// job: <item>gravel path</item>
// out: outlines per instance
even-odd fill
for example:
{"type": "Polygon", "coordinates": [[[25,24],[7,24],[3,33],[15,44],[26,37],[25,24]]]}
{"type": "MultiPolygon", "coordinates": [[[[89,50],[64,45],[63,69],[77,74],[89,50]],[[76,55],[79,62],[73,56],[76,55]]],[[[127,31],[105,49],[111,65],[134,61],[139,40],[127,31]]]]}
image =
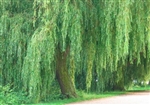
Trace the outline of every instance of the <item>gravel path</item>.
{"type": "Polygon", "coordinates": [[[117,96],[110,97],[98,99],[95,99],[86,101],[73,103],[67,104],[68,105],[81,105],[86,104],[90,105],[97,104],[139,104],[146,105],[144,104],[148,105],[148,104],[150,105],[150,91],[147,91],[143,92],[130,92],[126,94],[117,96]]]}

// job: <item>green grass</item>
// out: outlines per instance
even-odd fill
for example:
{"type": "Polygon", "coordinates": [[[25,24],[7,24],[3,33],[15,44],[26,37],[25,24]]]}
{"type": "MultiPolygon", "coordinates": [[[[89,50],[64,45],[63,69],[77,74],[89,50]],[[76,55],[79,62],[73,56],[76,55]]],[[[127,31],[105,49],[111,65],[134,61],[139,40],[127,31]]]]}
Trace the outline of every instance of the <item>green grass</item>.
{"type": "Polygon", "coordinates": [[[136,91],[134,92],[139,91],[150,91],[150,85],[144,86],[140,86],[136,85],[138,86],[134,86],[127,91],[136,91]]]}
{"type": "MultiPolygon", "coordinates": [[[[146,85],[148,86],[134,86],[128,90],[126,91],[119,91],[105,92],[100,94],[92,93],[87,93],[83,91],[77,91],[78,97],[78,98],[63,99],[63,100],[59,98],[59,95],[57,99],[57,100],[50,101],[45,103],[44,102],[42,103],[43,102],[36,104],[23,104],[26,105],[63,105],[69,103],[75,102],[79,102],[81,101],[93,99],[102,98],[108,97],[115,96],[128,93],[131,92],[149,91],[150,91],[150,85],[146,85]]],[[[14,105],[18,105],[16,104],[20,102],[25,102],[29,100],[24,96],[25,95],[21,93],[19,94],[10,90],[9,86],[5,86],[5,87],[0,86],[0,104],[4,105],[5,104],[3,103],[7,103],[5,105],[8,103],[12,104],[13,105],[15,104],[13,103],[17,103],[14,105]]]]}
{"type": "Polygon", "coordinates": [[[126,91],[120,91],[106,92],[99,94],[91,93],[87,93],[82,91],[78,91],[77,93],[79,96],[78,98],[74,98],[61,100],[62,99],[56,100],[54,100],[50,102],[45,103],[33,104],[31,105],[63,105],[68,103],[77,102],[88,100],[92,99],[103,98],[114,96],[121,95],[121,94],[125,94],[131,91],[131,92],[144,91],[150,90],[150,86],[135,86],[126,91]]]}
{"type": "Polygon", "coordinates": [[[114,96],[122,94],[125,94],[126,92],[115,91],[113,92],[106,92],[99,94],[90,93],[86,93],[82,91],[79,91],[77,92],[79,96],[78,98],[74,98],[61,100],[62,99],[56,100],[54,100],[50,102],[46,103],[31,104],[29,105],[63,105],[69,103],[76,102],[80,102],[81,101],[93,99],[102,98],[114,96]]]}

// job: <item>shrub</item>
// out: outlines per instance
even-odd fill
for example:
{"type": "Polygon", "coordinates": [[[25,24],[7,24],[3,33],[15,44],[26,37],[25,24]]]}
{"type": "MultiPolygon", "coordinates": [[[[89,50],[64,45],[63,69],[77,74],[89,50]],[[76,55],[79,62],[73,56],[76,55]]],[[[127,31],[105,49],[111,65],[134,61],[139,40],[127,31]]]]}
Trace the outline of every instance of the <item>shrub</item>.
{"type": "Polygon", "coordinates": [[[24,96],[26,95],[21,92],[16,92],[12,89],[10,89],[10,85],[2,86],[0,84],[0,105],[9,105],[7,104],[14,105],[19,105],[25,103],[29,103],[29,102],[27,98],[28,97],[24,96]]]}

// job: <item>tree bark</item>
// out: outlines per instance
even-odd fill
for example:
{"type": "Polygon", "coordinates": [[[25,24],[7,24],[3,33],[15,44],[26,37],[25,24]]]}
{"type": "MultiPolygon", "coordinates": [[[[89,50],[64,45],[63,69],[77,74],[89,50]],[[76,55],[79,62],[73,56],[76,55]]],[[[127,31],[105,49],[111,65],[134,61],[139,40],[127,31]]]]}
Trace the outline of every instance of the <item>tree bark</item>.
{"type": "Polygon", "coordinates": [[[74,85],[73,86],[73,82],[68,72],[67,65],[67,57],[69,53],[69,48],[70,50],[69,46],[66,50],[67,51],[61,52],[61,49],[59,48],[57,48],[57,52],[56,59],[57,59],[56,64],[56,77],[60,86],[62,94],[63,95],[67,98],[73,97],[77,97],[77,96],[74,85]]]}

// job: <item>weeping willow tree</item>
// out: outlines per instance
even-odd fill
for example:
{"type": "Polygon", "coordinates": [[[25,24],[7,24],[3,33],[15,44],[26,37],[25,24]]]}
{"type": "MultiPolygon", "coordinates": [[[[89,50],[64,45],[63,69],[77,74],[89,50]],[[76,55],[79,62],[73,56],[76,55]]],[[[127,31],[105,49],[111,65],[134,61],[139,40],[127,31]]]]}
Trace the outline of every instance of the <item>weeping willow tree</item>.
{"type": "Polygon", "coordinates": [[[23,0],[25,1],[17,0],[0,0],[0,60],[1,66],[0,70],[2,81],[2,85],[11,84],[12,88],[13,88],[27,92],[28,97],[34,102],[38,102],[48,97],[51,93],[51,87],[53,87],[53,82],[58,81],[62,94],[66,97],[77,97],[76,89],[83,89],[87,91],[95,91],[102,92],[106,90],[112,90],[115,88],[123,88],[132,78],[126,79],[128,77],[146,76],[149,71],[150,45],[150,1],[148,0],[95,0],[23,0]],[[139,71],[136,67],[144,65],[139,71]],[[134,65],[135,69],[131,69],[130,65],[134,65]],[[140,76],[138,72],[143,72],[140,76]]]}

